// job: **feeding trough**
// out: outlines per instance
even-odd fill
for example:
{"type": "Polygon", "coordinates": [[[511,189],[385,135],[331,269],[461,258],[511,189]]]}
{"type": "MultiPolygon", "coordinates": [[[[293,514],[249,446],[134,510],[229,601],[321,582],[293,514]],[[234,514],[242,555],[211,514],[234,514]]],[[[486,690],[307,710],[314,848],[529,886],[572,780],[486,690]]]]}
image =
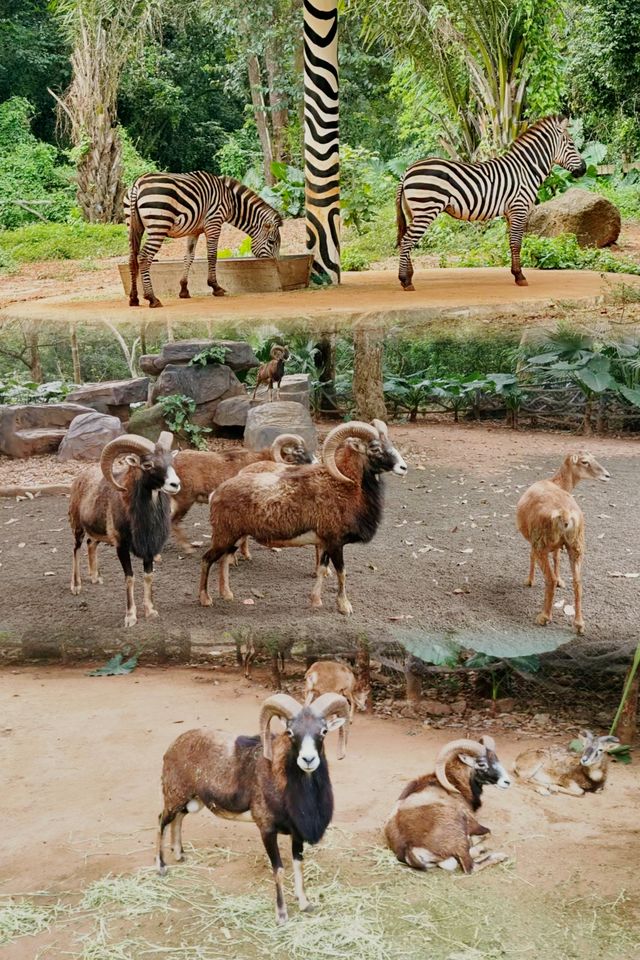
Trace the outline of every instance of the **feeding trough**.
{"type": "MultiPolygon", "coordinates": [[[[304,288],[309,285],[313,254],[283,256],[277,259],[259,259],[247,257],[222,258],[217,261],[217,279],[219,284],[231,294],[286,291],[304,288]]],[[[184,268],[183,260],[162,260],[151,263],[151,279],[154,291],[160,297],[177,297],[184,268]]],[[[211,296],[211,291],[207,284],[208,265],[206,259],[196,259],[193,263],[189,273],[189,290],[192,296],[211,296]]],[[[128,263],[122,263],[118,266],[125,293],[128,297],[130,287],[130,273],[128,263]]]]}

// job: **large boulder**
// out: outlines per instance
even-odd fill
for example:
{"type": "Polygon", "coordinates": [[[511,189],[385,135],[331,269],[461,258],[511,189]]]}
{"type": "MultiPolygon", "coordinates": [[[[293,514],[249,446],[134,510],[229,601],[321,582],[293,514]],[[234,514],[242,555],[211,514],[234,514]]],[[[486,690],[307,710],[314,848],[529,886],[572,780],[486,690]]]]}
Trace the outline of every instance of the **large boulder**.
{"type": "Polygon", "coordinates": [[[95,412],[91,408],[77,404],[67,403],[15,405],[0,406],[0,452],[12,457],[22,458],[55,452],[63,439],[71,422],[80,414],[95,412]]]}
{"type": "Polygon", "coordinates": [[[212,347],[224,349],[224,365],[237,372],[246,371],[259,366],[259,362],[249,344],[245,342],[225,340],[182,340],[165,343],[158,355],[144,355],[141,359],[141,368],[152,375],[160,373],[169,364],[186,364],[198,354],[212,347]]]}
{"type": "Polygon", "coordinates": [[[245,426],[250,406],[250,400],[247,394],[220,400],[213,415],[213,423],[218,426],[223,427],[243,427],[245,426]]]}
{"type": "Polygon", "coordinates": [[[552,237],[568,233],[575,234],[581,246],[605,247],[617,241],[621,227],[621,218],[618,209],[608,200],[601,196],[579,188],[573,188],[534,208],[528,220],[527,232],[546,237],[552,237]]]}
{"type": "Polygon", "coordinates": [[[153,388],[152,397],[154,403],[158,398],[175,394],[188,396],[194,400],[198,406],[233,395],[233,391],[244,392],[244,388],[232,370],[225,364],[187,366],[172,364],[168,364],[161,373],[153,388]]]}
{"type": "Polygon", "coordinates": [[[124,433],[124,428],[119,418],[94,411],[76,416],[72,422],[58,449],[58,457],[63,460],[71,459],[97,461],[100,457],[102,450],[107,443],[124,433]]]}
{"type": "Polygon", "coordinates": [[[164,419],[162,409],[158,404],[150,407],[142,407],[135,410],[132,414],[128,422],[127,429],[128,433],[140,435],[154,442],[158,440],[161,432],[169,429],[164,419]]]}
{"type": "Polygon", "coordinates": [[[101,406],[105,407],[129,405],[146,401],[149,383],[149,377],[141,377],[127,380],[109,381],[86,384],[77,388],[68,395],[68,399],[74,402],[81,402],[89,406],[93,406],[97,409],[101,406]]]}
{"type": "MultiPolygon", "coordinates": [[[[308,374],[293,374],[284,376],[281,383],[280,394],[282,400],[300,403],[309,408],[310,402],[310,378],[308,374]]],[[[268,402],[269,397],[268,392],[268,385],[261,385],[256,392],[256,402],[268,402]]]]}
{"type": "Polygon", "coordinates": [[[244,437],[245,446],[256,451],[270,446],[274,439],[282,433],[294,433],[302,436],[310,450],[315,450],[317,440],[316,431],[309,412],[302,404],[288,401],[276,401],[251,407],[248,412],[244,437]]]}

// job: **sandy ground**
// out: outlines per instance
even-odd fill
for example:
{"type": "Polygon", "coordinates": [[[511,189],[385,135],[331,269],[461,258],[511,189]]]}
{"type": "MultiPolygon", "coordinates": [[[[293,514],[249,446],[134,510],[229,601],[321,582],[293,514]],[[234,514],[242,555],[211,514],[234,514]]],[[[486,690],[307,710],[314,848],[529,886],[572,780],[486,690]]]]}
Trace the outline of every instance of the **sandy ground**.
{"type": "MultiPolygon", "coordinates": [[[[5,822],[0,895],[45,892],[73,904],[82,888],[106,875],[128,873],[152,864],[159,802],[159,777],[162,754],[171,741],[191,726],[205,725],[231,733],[254,733],[265,688],[223,671],[180,669],[140,669],[126,678],[90,678],[80,669],[26,668],[0,672],[2,786],[0,805],[5,822]]],[[[430,956],[477,960],[542,956],[528,940],[530,924],[570,926],[582,910],[580,897],[593,902],[582,942],[561,957],[633,959],[636,948],[598,942],[596,913],[626,904],[627,920],[638,907],[640,834],[633,810],[640,784],[637,766],[613,766],[604,793],[577,800],[569,797],[541,797],[516,783],[509,791],[485,790],[481,819],[493,828],[492,847],[508,852],[513,864],[464,881],[451,877],[410,875],[417,910],[428,920],[430,890],[469,900],[464,912],[482,908],[477,921],[491,944],[490,927],[507,909],[511,950],[474,952],[456,941],[457,951],[442,948],[443,933],[450,937],[463,918],[449,915],[427,940],[430,956]]],[[[339,879],[345,871],[365,884],[372,879],[372,864],[345,853],[343,847],[354,847],[361,857],[380,847],[380,827],[407,779],[429,770],[439,746],[462,731],[435,731],[411,721],[358,715],[351,733],[347,760],[335,762],[335,742],[327,745],[336,800],[333,842],[325,842],[313,857],[322,870],[339,879]]],[[[214,819],[204,813],[187,818],[184,837],[201,853],[227,847],[234,856],[219,858],[199,882],[236,895],[257,894],[260,905],[272,900],[267,864],[255,826],[214,819]]],[[[68,922],[49,932],[16,940],[1,949],[6,960],[79,957],[74,940],[84,926],[68,922]]],[[[148,933],[171,958],[186,955],[170,948],[179,921],[190,913],[202,891],[191,890],[192,906],[181,903],[166,932],[156,919],[148,933]]],[[[509,767],[523,746],[542,744],[493,726],[500,758],[509,767]]],[[[408,871],[390,860],[385,884],[393,897],[394,883],[405,882],[408,871]]],[[[140,958],[147,952],[107,953],[106,949],[90,956],[140,958]]],[[[291,922],[323,923],[322,908],[314,921],[299,919],[290,893],[291,922]]],[[[126,918],[121,936],[133,934],[141,921],[126,918]]],[[[203,943],[205,931],[191,942],[194,959],[203,943]]],[[[248,955],[229,947],[220,954],[244,959],[248,955]]],[[[320,882],[313,874],[308,884],[311,894],[320,882]]],[[[344,914],[345,931],[358,917],[344,914]]],[[[309,950],[309,960],[330,955],[309,950]]],[[[280,843],[289,870],[286,838],[280,843]]],[[[400,941],[417,922],[417,918],[399,935],[400,941]]],[[[483,729],[467,729],[462,734],[479,735],[483,729]]]]}
{"type": "MultiPolygon", "coordinates": [[[[82,595],[74,598],[68,588],[71,548],[66,497],[0,501],[0,557],[3,585],[0,595],[0,627],[6,637],[44,643],[54,635],[88,649],[108,636],[134,645],[187,638],[193,643],[215,645],[247,631],[305,638],[315,648],[351,643],[363,631],[374,641],[391,641],[404,628],[419,628],[443,634],[452,629],[472,646],[475,638],[489,630],[506,639],[525,632],[536,645],[544,632],[533,622],[542,602],[542,586],[524,588],[529,549],[514,527],[514,506],[520,494],[535,479],[552,475],[565,453],[583,446],[576,438],[557,434],[513,432],[504,428],[464,425],[393,427],[392,435],[411,468],[406,481],[391,476],[386,482],[386,508],[383,522],[372,544],[347,547],[348,591],[355,610],[352,618],[344,618],[335,611],[335,577],[326,583],[324,609],[311,611],[308,606],[313,561],[311,550],[283,550],[277,554],[256,545],[253,560],[232,570],[231,583],[237,599],[229,603],[217,598],[215,569],[211,576],[212,608],[201,608],[196,601],[199,561],[207,535],[208,520],[205,506],[195,507],[187,517],[187,531],[198,545],[193,556],[183,556],[170,544],[156,574],[156,599],[160,620],[139,623],[132,631],[123,629],[124,587],[115,551],[101,546],[102,586],[85,582],[82,595]]],[[[592,438],[587,446],[613,474],[610,484],[583,483],[575,493],[587,516],[587,556],[584,573],[586,635],[575,646],[584,651],[608,650],[626,656],[637,641],[637,624],[627,612],[637,608],[640,582],[638,440],[592,438]]],[[[572,641],[570,619],[559,608],[556,615],[556,642],[572,641]]],[[[558,599],[571,603],[571,587],[558,593],[558,599]]]]}

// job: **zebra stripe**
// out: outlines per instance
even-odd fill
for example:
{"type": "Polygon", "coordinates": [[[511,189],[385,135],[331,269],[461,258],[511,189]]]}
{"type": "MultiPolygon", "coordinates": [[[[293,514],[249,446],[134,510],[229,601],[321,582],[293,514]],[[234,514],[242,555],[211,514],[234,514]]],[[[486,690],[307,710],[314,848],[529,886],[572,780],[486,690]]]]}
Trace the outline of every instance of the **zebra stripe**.
{"type": "Polygon", "coordinates": [[[505,155],[482,162],[471,164],[430,157],[416,162],[405,173],[399,185],[396,200],[398,233],[397,242],[400,249],[399,279],[404,290],[414,290],[411,251],[437,216],[443,211],[457,219],[472,221],[485,221],[504,215],[507,222],[512,263],[511,270],[517,285],[526,286],[527,282],[521,270],[520,253],[523,234],[540,186],[549,174],[554,164],[560,164],[578,178],[586,172],[586,166],[567,131],[567,120],[558,116],[548,116],[535,123],[516,139],[505,155]]]}
{"type": "Polygon", "coordinates": [[[340,277],[339,141],[339,113],[337,47],[338,16],[336,0],[304,0],[304,31],[305,189],[307,239],[307,249],[314,254],[313,273],[339,283],[340,277]]]}
{"type": "Polygon", "coordinates": [[[153,308],[161,306],[152,289],[150,274],[151,265],[165,237],[189,237],[184,262],[184,270],[180,283],[180,298],[189,298],[188,275],[195,253],[198,237],[204,232],[207,244],[208,282],[215,296],[222,296],[226,292],[217,282],[216,273],[218,240],[223,223],[228,222],[252,236],[252,252],[257,258],[276,257],[279,253],[281,216],[249,188],[229,177],[220,177],[201,171],[185,174],[145,174],[137,180],[125,198],[125,214],[129,234],[131,284],[129,306],[138,306],[137,275],[140,270],[144,297],[153,308]],[[144,231],[147,235],[144,247],[139,250],[144,231]]]}

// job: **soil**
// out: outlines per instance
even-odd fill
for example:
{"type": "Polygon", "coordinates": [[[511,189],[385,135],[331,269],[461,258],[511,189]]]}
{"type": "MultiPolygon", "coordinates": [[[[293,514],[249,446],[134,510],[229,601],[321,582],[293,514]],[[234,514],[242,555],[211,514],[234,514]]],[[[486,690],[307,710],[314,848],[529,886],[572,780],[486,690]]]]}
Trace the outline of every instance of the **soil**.
{"type": "MultiPolygon", "coordinates": [[[[127,677],[91,678],[81,669],[27,668],[0,671],[2,786],[0,804],[5,822],[1,895],[43,894],[73,905],[90,882],[150,866],[153,862],[162,754],[173,739],[192,726],[204,725],[231,733],[255,733],[259,707],[268,690],[225,670],[139,668],[127,677]]],[[[637,766],[612,765],[605,791],[580,799],[564,796],[542,797],[516,782],[508,792],[485,788],[481,820],[492,827],[491,848],[506,852],[514,863],[468,879],[411,873],[389,859],[383,886],[397,900],[382,926],[402,944],[409,929],[420,935],[420,915],[429,925],[429,956],[478,960],[532,956],[629,959],[637,956],[637,935],[627,951],[613,927],[606,942],[596,930],[624,904],[628,935],[638,914],[640,831],[633,815],[640,782],[637,766]],[[536,953],[536,933],[558,939],[570,925],[579,926],[571,951],[536,953]],[[461,931],[468,912],[476,924],[475,941],[488,945],[481,951],[469,948],[461,931]],[[583,909],[581,898],[589,898],[585,929],[575,922],[583,909]],[[433,925],[434,909],[450,900],[443,919],[433,925]],[[413,920],[405,917],[411,902],[415,908],[413,920]],[[504,936],[512,949],[497,948],[504,936]]],[[[335,760],[335,742],[327,745],[336,802],[333,828],[311,859],[308,893],[317,892],[323,875],[351,892],[350,882],[367,884],[376,878],[370,857],[381,847],[381,825],[407,780],[431,769],[436,751],[453,736],[482,734],[489,727],[436,731],[411,721],[358,714],[349,738],[349,754],[342,763],[335,760]]],[[[264,932],[270,934],[272,889],[266,859],[255,826],[215,819],[206,813],[187,817],[184,831],[193,885],[171,914],[145,922],[132,912],[120,922],[120,938],[137,935],[140,929],[170,958],[188,956],[231,956],[247,960],[255,951],[200,952],[212,928],[221,945],[239,935],[232,919],[212,910],[196,937],[186,938],[180,927],[208,891],[241,896],[253,894],[270,905],[264,932]],[[211,861],[196,858],[219,849],[222,855],[211,861]]],[[[71,919],[38,936],[17,939],[2,948],[5,960],[81,956],[76,938],[86,931],[86,920],[71,919]]],[[[497,721],[491,725],[501,760],[508,769],[524,747],[567,742],[566,734],[544,739],[503,730],[497,721]]],[[[289,890],[290,924],[307,923],[311,935],[327,919],[322,908],[310,919],[300,918],[289,890]]],[[[129,949],[119,953],[101,950],[84,956],[139,958],[157,954],[129,949]]],[[[309,960],[354,954],[308,950],[309,960]]],[[[287,875],[290,871],[287,839],[280,839],[287,875]]],[[[301,696],[301,667],[290,691],[301,696]]],[[[358,917],[344,913],[345,925],[358,924],[358,917]]],[[[169,883],[182,871],[169,868],[169,883]]],[[[100,936],[115,927],[106,920],[100,936]]],[[[106,900],[102,909],[106,916],[113,905],[106,900]]]]}
{"type": "MultiPolygon", "coordinates": [[[[410,465],[408,479],[387,478],[385,518],[372,544],[347,547],[348,591],[355,613],[348,619],[335,612],[335,576],[325,583],[325,608],[311,611],[308,605],[314,557],[310,549],[286,549],[276,553],[254,544],[252,561],[231,569],[231,584],[237,598],[230,603],[217,598],[215,568],[210,579],[213,607],[201,608],[196,601],[200,557],[207,539],[208,520],[205,506],[193,507],[185,527],[197,544],[194,555],[183,557],[171,543],[166,549],[156,575],[156,602],[160,617],[125,631],[123,576],[113,549],[100,546],[103,585],[92,585],[85,579],[81,596],[73,597],[68,589],[71,549],[66,497],[0,502],[0,560],[4,584],[0,596],[0,646],[5,657],[16,642],[46,650],[55,637],[71,657],[105,649],[105,644],[149,645],[152,651],[188,641],[206,655],[242,636],[287,637],[307,642],[315,652],[352,649],[356,638],[365,633],[374,643],[391,641],[405,628],[420,628],[441,636],[452,630],[473,648],[474,638],[489,631],[505,639],[523,635],[534,648],[551,634],[573,652],[627,656],[637,641],[637,623],[628,612],[637,609],[640,565],[637,440],[590,438],[588,447],[612,473],[610,484],[582,483],[575,494],[587,517],[587,552],[584,573],[586,636],[575,640],[569,615],[557,608],[554,628],[534,625],[543,598],[539,580],[532,591],[523,586],[528,566],[528,548],[514,527],[514,506],[522,491],[536,479],[552,475],[565,453],[585,445],[568,435],[520,433],[501,428],[460,424],[394,427],[391,434],[410,465]]],[[[572,603],[570,584],[556,598],[572,603]]],[[[134,563],[141,594],[139,561],[134,563]]]]}

